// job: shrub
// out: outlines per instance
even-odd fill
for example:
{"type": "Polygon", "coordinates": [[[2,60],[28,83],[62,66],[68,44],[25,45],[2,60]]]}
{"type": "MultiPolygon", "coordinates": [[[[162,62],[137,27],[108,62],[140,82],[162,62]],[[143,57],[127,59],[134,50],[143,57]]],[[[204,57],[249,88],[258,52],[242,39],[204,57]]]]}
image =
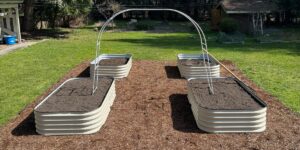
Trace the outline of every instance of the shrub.
{"type": "Polygon", "coordinates": [[[222,32],[229,33],[233,33],[237,31],[239,26],[238,27],[238,22],[235,20],[231,18],[226,18],[222,19],[222,20],[220,24],[220,28],[222,32]]]}

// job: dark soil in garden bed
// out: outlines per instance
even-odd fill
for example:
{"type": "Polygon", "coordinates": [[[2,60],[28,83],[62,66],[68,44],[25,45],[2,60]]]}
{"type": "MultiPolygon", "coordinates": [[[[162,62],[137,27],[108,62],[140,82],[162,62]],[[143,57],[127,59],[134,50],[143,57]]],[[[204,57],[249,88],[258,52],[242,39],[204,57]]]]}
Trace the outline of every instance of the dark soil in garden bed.
{"type": "MultiPolygon", "coordinates": [[[[204,60],[200,59],[180,59],[179,62],[181,65],[188,66],[205,66],[204,61],[204,60]]],[[[217,65],[217,63],[213,62],[209,61],[211,62],[209,64],[213,66],[213,65],[217,65]]],[[[205,61],[207,62],[207,60],[205,60],[205,61]]],[[[205,64],[208,65],[207,63],[205,64]]]]}
{"type": "MultiPolygon", "coordinates": [[[[235,67],[229,61],[225,61],[226,66],[234,72],[246,83],[252,87],[259,97],[265,101],[268,105],[267,122],[267,128],[265,132],[252,134],[241,133],[237,134],[208,134],[198,129],[192,113],[190,105],[187,98],[187,81],[180,78],[176,65],[176,61],[134,61],[129,77],[116,81],[116,91],[117,96],[115,100],[110,113],[106,122],[99,132],[91,135],[65,136],[44,136],[38,135],[35,131],[34,117],[32,113],[33,109],[40,101],[65,80],[71,77],[78,75],[89,66],[89,62],[82,64],[75,68],[60,81],[47,91],[33,103],[27,106],[16,118],[12,120],[0,129],[0,149],[87,149],[91,150],[96,149],[226,149],[230,150],[235,149],[300,149],[300,117],[295,114],[281,104],[277,99],[263,91],[249,80],[235,67]]],[[[222,76],[227,75],[221,67],[222,72],[222,76]]]]}
{"type": "Polygon", "coordinates": [[[49,112],[53,113],[62,112],[89,112],[94,110],[100,107],[113,81],[113,79],[109,78],[99,78],[99,84],[97,89],[95,93],[93,94],[92,95],[93,89],[93,81],[90,77],[86,79],[79,79],[71,80],[66,83],[57,91],[50,97],[41,105],[36,109],[36,111],[41,112],[49,112]]]}
{"type": "Polygon", "coordinates": [[[108,58],[110,59],[106,59],[100,60],[99,65],[104,66],[114,66],[123,65],[127,64],[127,63],[129,59],[130,58],[108,58]]]}
{"type": "Polygon", "coordinates": [[[222,78],[218,79],[213,79],[213,82],[214,94],[210,94],[208,86],[207,80],[201,79],[195,79],[190,81],[188,85],[192,90],[192,92],[197,100],[198,103],[201,107],[209,109],[214,109],[237,110],[254,110],[261,109],[263,106],[251,95],[232,78],[222,78]]]}

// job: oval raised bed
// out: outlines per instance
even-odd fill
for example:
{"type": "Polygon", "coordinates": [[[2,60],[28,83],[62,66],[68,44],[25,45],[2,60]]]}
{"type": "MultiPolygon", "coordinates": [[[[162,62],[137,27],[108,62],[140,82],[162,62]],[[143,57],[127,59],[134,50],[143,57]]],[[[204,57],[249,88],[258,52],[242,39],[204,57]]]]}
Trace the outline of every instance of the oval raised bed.
{"type": "Polygon", "coordinates": [[[132,64],[132,55],[130,54],[102,54],[90,63],[90,73],[91,77],[93,77],[95,69],[94,68],[96,63],[98,63],[97,75],[100,76],[109,76],[115,78],[120,78],[127,77],[131,68],[132,64]]]}
{"type": "Polygon", "coordinates": [[[266,128],[266,121],[267,105],[259,98],[252,92],[249,89],[246,85],[239,81],[235,79],[231,78],[214,78],[213,81],[215,92],[213,95],[209,93],[207,81],[202,79],[190,79],[188,83],[188,99],[191,105],[191,108],[196,121],[198,127],[203,130],[207,132],[217,133],[236,132],[263,132],[266,128]]]}
{"type": "Polygon", "coordinates": [[[192,78],[199,78],[216,77],[220,77],[220,66],[212,57],[208,55],[198,54],[178,54],[177,59],[177,63],[181,76],[187,79],[192,78]],[[209,58],[210,62],[210,66],[205,66],[204,63],[204,59],[205,57],[207,61],[207,55],[209,58]],[[206,73],[210,70],[210,74],[206,73]]]}
{"type": "Polygon", "coordinates": [[[116,95],[115,90],[115,83],[114,79],[108,78],[100,78],[99,80],[100,84],[96,92],[92,96],[92,80],[89,78],[73,78],[66,81],[50,94],[39,104],[34,108],[34,114],[35,118],[36,130],[39,134],[48,135],[59,135],[82,134],[90,134],[99,131],[102,126],[105,122],[107,118],[116,95]]]}

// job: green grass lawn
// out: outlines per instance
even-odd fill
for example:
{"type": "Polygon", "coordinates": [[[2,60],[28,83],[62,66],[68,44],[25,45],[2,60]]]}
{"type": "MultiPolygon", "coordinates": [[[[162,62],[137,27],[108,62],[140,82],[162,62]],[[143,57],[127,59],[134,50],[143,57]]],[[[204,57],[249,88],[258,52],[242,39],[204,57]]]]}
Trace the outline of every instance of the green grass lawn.
{"type": "MultiPolygon", "coordinates": [[[[88,59],[93,59],[97,34],[92,29],[86,28],[69,30],[69,38],[63,39],[53,39],[32,46],[0,57],[0,125],[2,125],[12,118],[28,104],[35,100],[37,96],[41,94],[62,77],[66,73],[75,66],[81,62],[88,59]]],[[[207,33],[209,51],[219,59],[225,59],[233,61],[248,77],[261,87],[273,95],[277,97],[288,107],[297,112],[300,112],[300,43],[290,43],[282,44],[278,43],[268,44],[261,44],[255,43],[253,39],[248,38],[245,45],[224,45],[214,42],[216,37],[215,33],[207,33]]],[[[158,60],[176,60],[177,53],[200,53],[200,46],[196,35],[189,33],[158,33],[136,32],[114,32],[104,34],[103,47],[102,53],[132,53],[135,60],[139,59],[158,60]]]]}

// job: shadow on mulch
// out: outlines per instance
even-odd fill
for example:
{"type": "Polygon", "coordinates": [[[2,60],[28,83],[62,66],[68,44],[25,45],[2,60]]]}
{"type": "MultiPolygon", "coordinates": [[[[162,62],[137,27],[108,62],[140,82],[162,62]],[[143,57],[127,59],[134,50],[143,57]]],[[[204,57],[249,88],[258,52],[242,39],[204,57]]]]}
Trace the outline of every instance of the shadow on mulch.
{"type": "Polygon", "coordinates": [[[20,136],[35,135],[39,135],[36,132],[34,117],[34,113],[33,112],[31,113],[19,124],[18,125],[17,127],[13,129],[11,133],[12,133],[12,135],[16,136],[20,136]]]}
{"type": "Polygon", "coordinates": [[[90,67],[89,66],[81,72],[77,77],[90,77],[90,67]]]}
{"type": "Polygon", "coordinates": [[[165,70],[166,74],[169,79],[183,79],[180,75],[180,73],[177,66],[165,66],[165,70]]]}
{"type": "Polygon", "coordinates": [[[191,110],[191,106],[188,101],[187,96],[186,94],[173,94],[169,96],[169,98],[171,105],[171,111],[172,109],[171,115],[173,123],[173,128],[179,131],[185,132],[188,133],[206,133],[198,128],[194,118],[193,114],[191,110]]]}

